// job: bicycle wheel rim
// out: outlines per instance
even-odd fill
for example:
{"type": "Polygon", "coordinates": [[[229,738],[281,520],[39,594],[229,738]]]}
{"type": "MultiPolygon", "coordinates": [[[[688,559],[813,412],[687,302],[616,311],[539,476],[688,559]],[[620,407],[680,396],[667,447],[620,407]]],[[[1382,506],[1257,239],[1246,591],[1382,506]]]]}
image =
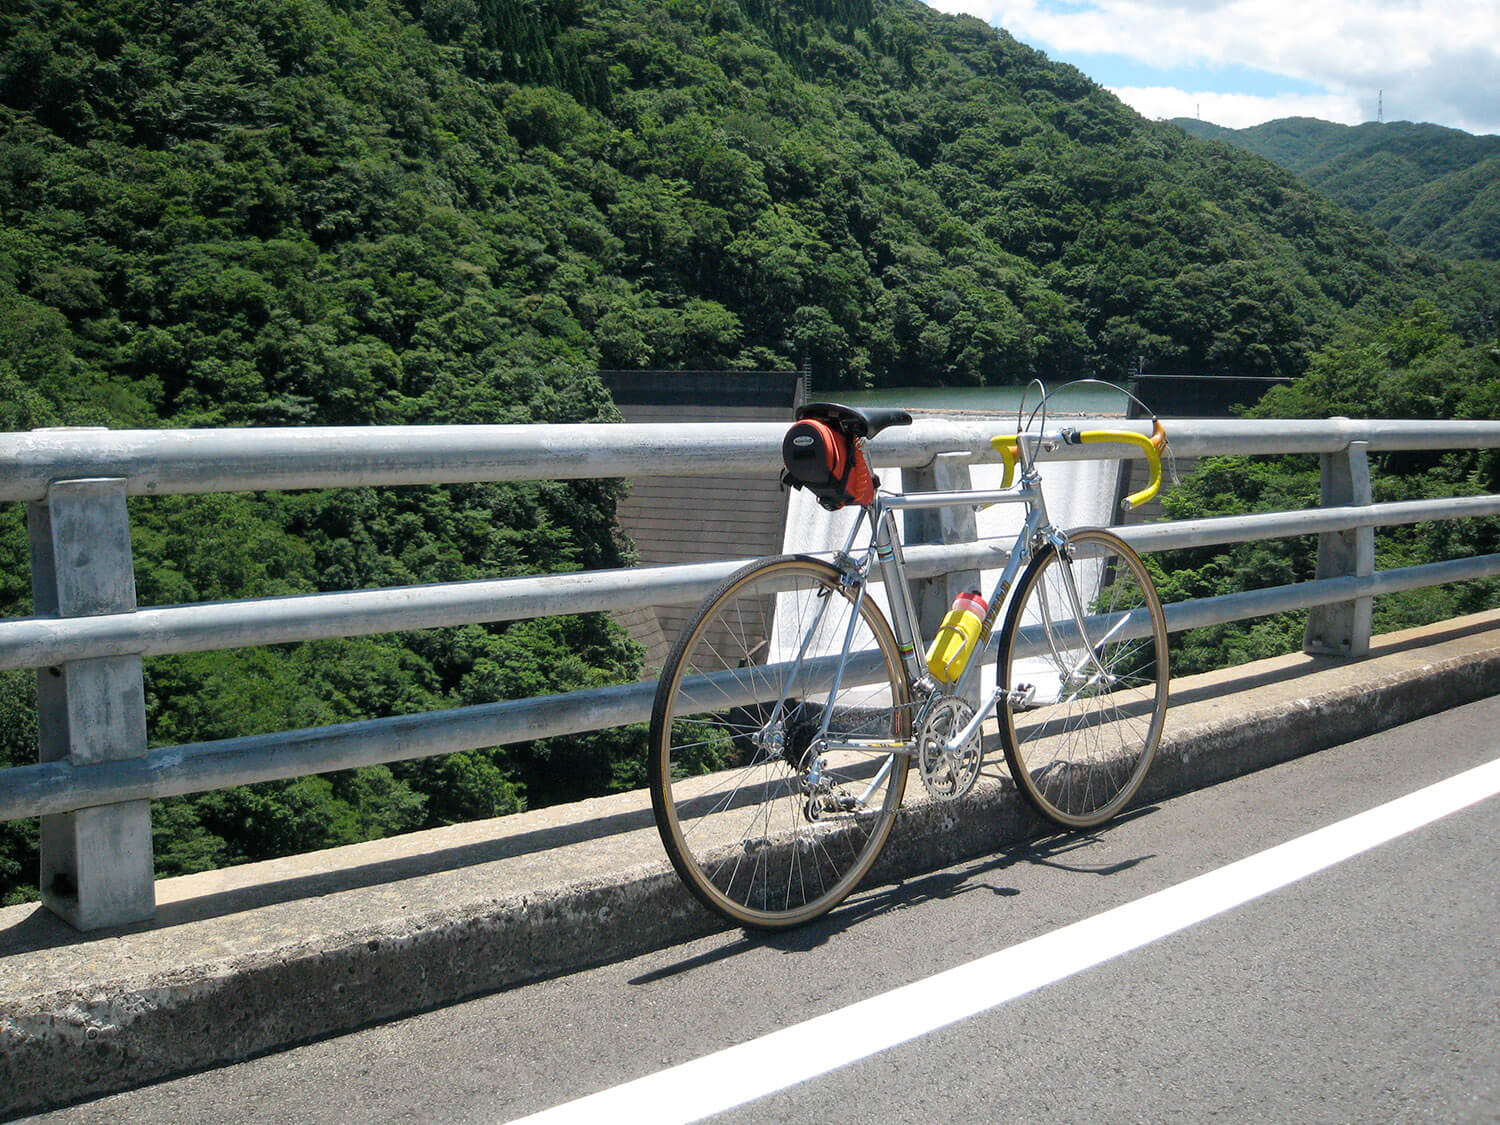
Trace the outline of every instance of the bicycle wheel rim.
{"type": "MultiPolygon", "coordinates": [[[[675,868],[699,900],[739,926],[780,929],[814,919],[841,902],[865,875],[883,847],[904,791],[908,759],[891,744],[880,750],[825,753],[815,775],[808,770],[812,742],[855,604],[835,568],[818,560],[792,557],[752,566],[732,577],[704,605],[680,638],[663,671],[652,720],[650,778],[658,829],[675,868]]],[[[828,726],[829,738],[852,737],[903,743],[910,718],[906,682],[896,643],[879,608],[866,597],[860,605],[851,654],[828,726]]]]}
{"type": "Polygon", "coordinates": [[[1070,533],[1068,562],[1051,546],[1036,554],[1023,576],[1007,613],[1000,668],[1008,689],[1029,685],[1036,693],[1024,710],[1002,701],[998,715],[1009,768],[1018,788],[1045,818],[1069,828],[1098,825],[1122,811],[1139,789],[1158,747],[1167,705],[1168,679],[1166,622],[1154,585],[1138,555],[1113,533],[1092,529],[1070,533]],[[1064,584],[1064,567],[1072,565],[1088,615],[1080,637],[1064,584]]]}

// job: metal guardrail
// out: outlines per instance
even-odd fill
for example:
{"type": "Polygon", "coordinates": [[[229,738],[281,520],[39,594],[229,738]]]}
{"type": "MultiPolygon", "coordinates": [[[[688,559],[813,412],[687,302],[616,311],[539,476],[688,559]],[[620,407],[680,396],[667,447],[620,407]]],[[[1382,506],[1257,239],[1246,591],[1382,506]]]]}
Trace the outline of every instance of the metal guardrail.
{"type": "MultiPolygon", "coordinates": [[[[745,560],[163,607],[136,607],[126,505],[128,496],[260,490],[778,471],[784,426],[777,424],[626,424],[176,431],[43,430],[0,436],[0,501],[27,502],[37,617],[0,622],[0,669],[39,668],[40,762],[0,771],[0,819],[42,816],[44,903],[83,930],[138,920],[153,913],[149,799],[599,729],[648,719],[654,682],[148,751],[140,660],[147,656],[696,601],[745,560]]],[[[1375,527],[1500,513],[1500,496],[1372,504],[1367,455],[1382,450],[1500,448],[1500,422],[1332,421],[1175,421],[1171,446],[1180,459],[1217,454],[1317,454],[1323,463],[1323,508],[1138,526],[1122,532],[1142,552],[1312,534],[1320,536],[1316,581],[1167,606],[1173,631],[1309,608],[1307,650],[1354,655],[1368,648],[1370,599],[1395,590],[1500,575],[1500,554],[1375,573],[1375,527]]],[[[875,465],[908,468],[931,488],[965,488],[970,464],[997,460],[989,445],[994,420],[918,420],[917,424],[882,434],[869,448],[875,465]]],[[[991,545],[962,542],[961,523],[943,524],[939,543],[908,548],[912,577],[930,579],[995,563],[991,545]]],[[[1056,459],[1129,458],[1130,446],[1058,449],[1056,459]]]]}

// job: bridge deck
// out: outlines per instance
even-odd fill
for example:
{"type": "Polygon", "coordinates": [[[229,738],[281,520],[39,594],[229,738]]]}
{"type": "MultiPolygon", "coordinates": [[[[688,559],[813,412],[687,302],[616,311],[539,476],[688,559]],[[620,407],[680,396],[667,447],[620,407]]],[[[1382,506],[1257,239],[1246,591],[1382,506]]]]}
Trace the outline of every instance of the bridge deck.
{"type": "MultiPolygon", "coordinates": [[[[506,818],[159,882],[154,923],[81,936],[36,905],[0,909],[0,1117],[258,1053],[706,933],[718,925],[682,890],[663,857],[645,794],[628,794],[506,818]]],[[[1369,657],[1356,662],[1293,655],[1174,683],[1166,740],[1142,801],[1155,800],[1384,729],[1500,690],[1500,610],[1376,639],[1369,657]]],[[[952,828],[915,783],[877,877],[887,882],[990,851],[1042,829],[1009,787],[999,784],[998,754],[992,754],[980,787],[952,828]]]]}

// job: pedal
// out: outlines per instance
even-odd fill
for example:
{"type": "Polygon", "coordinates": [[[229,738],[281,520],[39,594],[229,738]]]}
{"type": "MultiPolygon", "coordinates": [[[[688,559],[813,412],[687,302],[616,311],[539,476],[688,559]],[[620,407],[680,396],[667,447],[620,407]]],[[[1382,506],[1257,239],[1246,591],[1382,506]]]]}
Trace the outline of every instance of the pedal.
{"type": "Polygon", "coordinates": [[[1028,684],[1021,684],[1009,691],[1006,698],[1007,705],[1013,712],[1026,710],[1035,706],[1036,686],[1028,684]]]}

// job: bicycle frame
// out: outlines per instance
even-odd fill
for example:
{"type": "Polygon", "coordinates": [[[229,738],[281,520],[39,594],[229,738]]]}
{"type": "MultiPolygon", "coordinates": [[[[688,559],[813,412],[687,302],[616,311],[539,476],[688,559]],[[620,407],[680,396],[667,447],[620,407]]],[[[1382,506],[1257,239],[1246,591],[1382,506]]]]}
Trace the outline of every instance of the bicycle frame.
{"type": "MultiPolygon", "coordinates": [[[[1023,566],[1029,560],[1033,543],[1040,538],[1061,549],[1067,538],[1049,523],[1039,474],[1034,465],[1034,454],[1045,442],[1057,439],[1057,435],[1019,435],[1021,474],[1016,486],[1002,490],[916,493],[882,493],[861,512],[838,556],[860,580],[857,601],[866,596],[872,550],[879,565],[891,610],[891,625],[911,684],[928,684],[928,697],[977,698],[981,668],[994,656],[1002,635],[994,627],[1023,566]],[[929,676],[895,516],[898,511],[958,506],[988,506],[996,504],[1026,504],[1026,517],[991,596],[975,647],[957,683],[940,692],[929,676]],[[857,561],[853,551],[867,517],[873,528],[868,546],[862,549],[863,562],[857,561]]],[[[947,742],[946,750],[956,752],[976,736],[989,713],[1012,689],[998,678],[994,689],[964,727],[947,742]]],[[[1071,611],[1079,622],[1087,614],[1068,568],[1067,587],[1071,611]]],[[[821,733],[830,749],[870,750],[876,747],[861,742],[827,743],[825,729],[821,733]]],[[[840,685],[837,677],[829,699],[836,695],[840,685]]]]}
{"type": "MultiPolygon", "coordinates": [[[[673,865],[698,900],[731,921],[760,929],[797,925],[832,909],[867,875],[888,839],[912,769],[934,800],[955,800],[972,791],[983,769],[982,726],[993,717],[1015,787],[1043,818],[1066,828],[1090,828],[1116,814],[1137,793],[1159,742],[1166,706],[1166,622],[1149,572],[1129,545],[1107,529],[1061,530],[1050,521],[1035,458],[1046,451],[1093,441],[1136,445],[1148,459],[1151,483],[1125,499],[1127,506],[1146,502],[1158,490],[1166,435],[1153,419],[1153,433],[1047,427],[1018,417],[1018,432],[990,439],[1006,473],[998,489],[884,494],[864,486],[842,549],[814,558],[795,555],[758,560],[741,568],[705,599],[667,658],[653,706],[648,775],[658,829],[673,865]],[[900,521],[903,511],[1022,503],[1025,514],[978,627],[963,626],[974,644],[954,684],[950,652],[935,658],[932,670],[904,557],[900,521]]],[[[827,403],[867,433],[910,420],[897,412],[864,414],[827,403]]]]}

